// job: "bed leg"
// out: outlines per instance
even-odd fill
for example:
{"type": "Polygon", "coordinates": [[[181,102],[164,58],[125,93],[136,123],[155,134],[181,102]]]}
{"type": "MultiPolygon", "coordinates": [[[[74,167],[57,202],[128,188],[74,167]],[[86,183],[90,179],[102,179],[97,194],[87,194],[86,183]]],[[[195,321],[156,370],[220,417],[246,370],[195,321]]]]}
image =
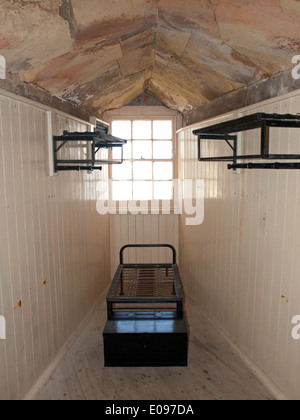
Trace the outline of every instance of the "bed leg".
{"type": "Polygon", "coordinates": [[[124,292],[123,276],[123,269],[121,270],[120,279],[121,288],[120,292],[120,296],[124,296],[125,295],[124,292]]]}

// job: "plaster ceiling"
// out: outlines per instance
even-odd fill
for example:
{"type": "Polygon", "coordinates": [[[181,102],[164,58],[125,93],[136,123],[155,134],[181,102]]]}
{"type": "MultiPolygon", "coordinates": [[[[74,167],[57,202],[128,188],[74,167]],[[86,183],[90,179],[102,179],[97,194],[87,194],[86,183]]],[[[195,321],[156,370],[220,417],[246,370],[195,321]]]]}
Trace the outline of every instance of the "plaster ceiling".
{"type": "Polygon", "coordinates": [[[101,115],[104,111],[125,105],[147,90],[169,107],[186,113],[227,93],[291,68],[292,57],[300,51],[300,0],[92,0],[0,0],[0,54],[6,58],[7,71],[24,81],[81,106],[85,106],[91,113],[101,115]]]}

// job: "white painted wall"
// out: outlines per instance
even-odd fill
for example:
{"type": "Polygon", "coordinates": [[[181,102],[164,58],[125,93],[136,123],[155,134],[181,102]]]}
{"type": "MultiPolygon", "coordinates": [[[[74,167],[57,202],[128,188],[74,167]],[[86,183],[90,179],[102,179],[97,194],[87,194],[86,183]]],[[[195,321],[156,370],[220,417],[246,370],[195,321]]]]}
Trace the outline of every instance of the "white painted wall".
{"type": "MultiPolygon", "coordinates": [[[[49,109],[0,91],[0,315],[6,319],[6,340],[0,340],[0,400],[22,398],[29,390],[66,342],[110,281],[109,243],[109,216],[102,217],[96,213],[97,183],[99,179],[109,179],[106,168],[101,174],[71,173],[61,173],[51,178],[47,174],[47,125],[49,109]]],[[[86,131],[89,125],[55,111],[54,120],[60,133],[64,130],[86,131]]]]}
{"type": "MultiPolygon", "coordinates": [[[[300,177],[300,171],[244,170],[239,174],[228,171],[226,163],[200,163],[197,159],[197,138],[191,133],[194,129],[211,123],[205,122],[185,129],[179,133],[180,171],[184,179],[205,179],[205,219],[203,225],[196,227],[187,227],[184,223],[184,217],[180,217],[180,268],[185,287],[205,311],[236,345],[246,355],[290,398],[300,399],[300,341],[294,341],[291,335],[293,327],[292,318],[296,315],[300,315],[300,177]]],[[[300,91],[286,97],[277,98],[224,117],[230,119],[255,112],[300,113],[300,91]]],[[[271,131],[272,150],[278,153],[286,151],[290,153],[300,152],[300,131],[293,129],[278,129],[271,131]]],[[[243,135],[247,146],[245,152],[254,151],[259,144],[259,132],[255,131],[243,135]]],[[[207,144],[207,153],[222,153],[223,145],[219,142],[207,144]]]]}
{"type": "MultiPolygon", "coordinates": [[[[119,263],[119,252],[122,246],[129,244],[169,244],[174,246],[178,252],[179,248],[179,215],[113,215],[111,218],[111,274],[113,278],[119,263]]],[[[125,262],[136,263],[172,263],[172,252],[168,249],[154,249],[137,249],[127,250],[124,254],[125,262]]]]}

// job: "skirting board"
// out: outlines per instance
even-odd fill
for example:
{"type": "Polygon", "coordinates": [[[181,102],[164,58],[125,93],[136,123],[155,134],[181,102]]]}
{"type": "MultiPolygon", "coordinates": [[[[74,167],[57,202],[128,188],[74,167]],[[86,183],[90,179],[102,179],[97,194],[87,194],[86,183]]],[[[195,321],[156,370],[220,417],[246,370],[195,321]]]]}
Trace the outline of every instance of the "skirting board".
{"type": "Polygon", "coordinates": [[[23,400],[28,401],[35,400],[35,399],[40,391],[47,383],[58,366],[68,351],[79,337],[82,332],[93,316],[98,309],[99,304],[103,302],[107,294],[108,288],[106,288],[88,313],[67,341],[60,350],[56,356],[41,375],[23,399],[23,400]]]}
{"type": "MultiPolygon", "coordinates": [[[[285,401],[289,400],[288,396],[284,394],[282,390],[265,374],[263,370],[258,367],[237,345],[233,343],[229,336],[226,333],[223,328],[202,309],[198,309],[202,314],[222,336],[227,343],[230,347],[231,351],[245,364],[251,372],[266,388],[276,400],[281,401],[285,401]]],[[[194,300],[193,296],[187,293],[189,299],[194,300]]]]}

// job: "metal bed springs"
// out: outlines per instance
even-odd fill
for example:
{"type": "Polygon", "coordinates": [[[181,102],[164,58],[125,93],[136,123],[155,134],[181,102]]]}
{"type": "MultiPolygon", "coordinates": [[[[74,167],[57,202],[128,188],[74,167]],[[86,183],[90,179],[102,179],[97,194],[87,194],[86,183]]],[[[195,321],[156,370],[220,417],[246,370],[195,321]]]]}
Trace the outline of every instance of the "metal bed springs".
{"type": "Polygon", "coordinates": [[[183,311],[183,297],[181,283],[178,269],[176,261],[176,251],[174,247],[168,244],[156,245],[125,245],[120,252],[120,264],[117,270],[107,297],[107,302],[108,320],[119,319],[149,319],[164,318],[181,319],[183,311]],[[124,251],[129,248],[167,248],[171,249],[173,256],[173,262],[170,264],[124,264],[124,251]]]}

